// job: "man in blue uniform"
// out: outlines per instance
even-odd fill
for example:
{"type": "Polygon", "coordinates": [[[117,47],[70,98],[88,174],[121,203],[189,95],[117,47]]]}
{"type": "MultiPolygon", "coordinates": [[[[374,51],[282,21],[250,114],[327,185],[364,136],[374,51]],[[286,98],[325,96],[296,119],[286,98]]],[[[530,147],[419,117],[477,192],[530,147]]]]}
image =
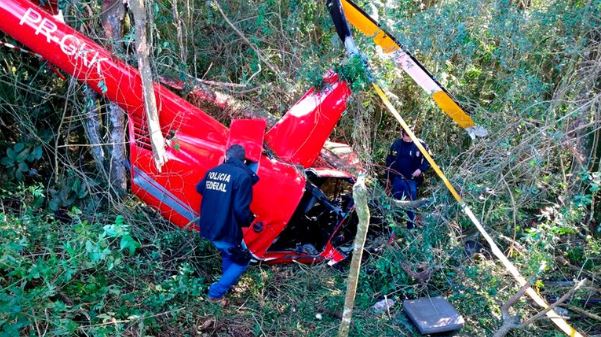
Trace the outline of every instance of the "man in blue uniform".
{"type": "Polygon", "coordinates": [[[245,151],[242,146],[234,144],[226,152],[226,162],[208,171],[205,176],[196,186],[197,192],[202,195],[199,224],[202,236],[210,241],[219,251],[222,257],[222,277],[210,286],[208,293],[209,301],[223,303],[224,296],[237,282],[248,267],[250,256],[242,240],[242,227],[248,227],[254,219],[250,206],[252,199],[252,187],[258,180],[258,176],[244,164],[245,151]]]}
{"type": "MultiPolygon", "coordinates": [[[[429,169],[430,165],[408,135],[401,129],[401,138],[394,141],[390,148],[386,161],[388,176],[388,180],[392,187],[392,194],[395,199],[402,199],[415,200],[417,196],[417,189],[423,181],[423,173],[429,169]]],[[[407,211],[408,220],[407,225],[408,230],[414,228],[415,224],[415,214],[411,211],[407,211]]],[[[427,149],[427,145],[423,142],[420,143],[427,149]]]]}

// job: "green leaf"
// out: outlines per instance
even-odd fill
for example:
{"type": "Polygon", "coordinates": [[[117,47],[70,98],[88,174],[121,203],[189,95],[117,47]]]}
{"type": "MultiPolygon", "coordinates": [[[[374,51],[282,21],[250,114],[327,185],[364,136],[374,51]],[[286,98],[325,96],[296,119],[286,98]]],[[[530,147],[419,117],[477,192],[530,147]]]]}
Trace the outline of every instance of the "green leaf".
{"type": "Polygon", "coordinates": [[[35,147],[31,153],[30,157],[30,161],[38,160],[41,159],[43,152],[43,151],[42,147],[38,145],[38,146],[35,147]]]}
{"type": "Polygon", "coordinates": [[[136,249],[141,245],[136,241],[128,234],[127,234],[123,236],[122,237],[120,241],[120,250],[122,251],[126,249],[128,250],[129,255],[133,255],[134,254],[136,249]]]}
{"type": "Polygon", "coordinates": [[[27,325],[27,324],[20,320],[19,321],[12,323],[14,322],[4,324],[0,333],[0,337],[4,337],[4,336],[8,337],[19,336],[21,328],[22,328],[27,325]]]}
{"type": "Polygon", "coordinates": [[[105,225],[103,228],[105,236],[113,238],[118,236],[118,231],[116,226],[114,225],[105,225]]]}
{"type": "Polygon", "coordinates": [[[63,204],[64,206],[68,206],[72,205],[75,201],[75,197],[70,197],[63,199],[63,204]]]}
{"type": "Polygon", "coordinates": [[[53,211],[57,211],[59,209],[60,205],[60,200],[57,198],[53,198],[49,203],[49,208],[53,211]]]}
{"type": "Polygon", "coordinates": [[[4,157],[0,159],[0,164],[8,168],[13,167],[15,163],[14,164],[14,160],[8,157],[4,157]]]}
{"type": "Polygon", "coordinates": [[[16,153],[15,152],[12,148],[8,148],[6,152],[7,153],[7,157],[13,160],[14,161],[16,157],[16,153]]]}
{"type": "Polygon", "coordinates": [[[71,190],[75,192],[78,192],[80,190],[81,186],[81,181],[78,179],[74,179],[74,180],[71,186],[71,190]]]}
{"type": "Polygon", "coordinates": [[[29,169],[28,165],[24,162],[20,162],[18,166],[18,170],[22,172],[26,172],[30,170],[29,169]]]}
{"type": "Polygon", "coordinates": [[[15,160],[19,162],[23,162],[29,157],[30,151],[29,149],[25,149],[19,152],[18,153],[15,159],[15,160]]]}
{"type": "Polygon", "coordinates": [[[21,312],[21,306],[17,304],[19,303],[18,297],[19,298],[23,298],[21,296],[15,297],[16,296],[11,296],[4,293],[0,295],[0,312],[7,313],[5,314],[13,315],[17,314],[21,312]]]}
{"type": "Polygon", "coordinates": [[[101,250],[101,248],[98,243],[93,243],[92,241],[88,240],[87,239],[85,246],[85,248],[91,261],[91,262],[96,263],[100,261],[105,259],[110,253],[110,250],[107,248],[101,250]]]}
{"type": "Polygon", "coordinates": [[[43,198],[45,196],[44,193],[44,189],[42,185],[37,184],[29,187],[29,190],[31,194],[35,197],[43,198]]]}
{"type": "Polygon", "coordinates": [[[54,335],[63,336],[61,335],[68,336],[72,336],[79,326],[76,322],[70,319],[60,319],[57,325],[58,325],[56,329],[53,332],[54,335]]]}
{"type": "Polygon", "coordinates": [[[88,193],[88,190],[84,188],[83,188],[78,191],[77,196],[79,199],[83,199],[88,193]]]}

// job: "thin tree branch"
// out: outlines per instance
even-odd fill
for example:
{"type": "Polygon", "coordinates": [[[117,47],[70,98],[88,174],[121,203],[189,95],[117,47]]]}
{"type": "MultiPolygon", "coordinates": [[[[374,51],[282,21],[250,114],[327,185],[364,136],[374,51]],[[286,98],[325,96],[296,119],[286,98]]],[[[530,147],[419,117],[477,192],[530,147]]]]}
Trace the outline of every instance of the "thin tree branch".
{"type": "Polygon", "coordinates": [[[228,25],[239,35],[241,39],[251,47],[255,52],[261,61],[266,64],[271,71],[277,76],[279,77],[280,71],[272,64],[267,60],[256,46],[252,43],[248,39],[229,19],[226,15],[217,1],[213,1],[213,3],[220,13],[228,25]]]}
{"type": "Polygon", "coordinates": [[[562,296],[562,297],[545,309],[539,312],[522,323],[519,327],[524,327],[539,319],[543,316],[549,311],[553,309],[567,300],[573,296],[575,292],[587,283],[587,279],[583,279],[575,285],[572,289],[562,296]]]}

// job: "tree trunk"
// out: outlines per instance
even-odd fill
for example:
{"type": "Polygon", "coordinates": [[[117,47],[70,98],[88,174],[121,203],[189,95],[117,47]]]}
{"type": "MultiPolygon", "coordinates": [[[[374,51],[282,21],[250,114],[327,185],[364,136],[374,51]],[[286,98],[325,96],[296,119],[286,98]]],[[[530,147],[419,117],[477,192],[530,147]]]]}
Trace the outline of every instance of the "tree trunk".
{"type": "Polygon", "coordinates": [[[183,23],[179,13],[177,4],[178,0],[172,0],[171,2],[173,14],[175,22],[174,23],[176,27],[177,36],[180,52],[180,56],[181,62],[185,65],[187,61],[187,49],[185,43],[183,28],[183,23]]]}
{"type": "Polygon", "coordinates": [[[104,168],[105,160],[105,155],[100,134],[100,122],[97,105],[97,94],[87,86],[84,86],[85,108],[84,129],[89,143],[91,147],[91,153],[94,159],[95,165],[99,174],[106,176],[105,166],[104,168]]]}
{"type": "Polygon", "coordinates": [[[359,222],[355,239],[353,253],[348,277],[344,308],[341,323],[339,328],[338,337],[347,337],[349,333],[357,286],[360,270],[362,255],[369,226],[370,212],[369,213],[367,190],[365,184],[365,175],[361,173],[353,187],[353,197],[359,222]]]}
{"type": "Polygon", "coordinates": [[[136,48],[138,63],[138,67],[142,80],[142,87],[144,98],[144,106],[147,120],[149,136],[153,151],[153,158],[157,169],[160,173],[162,167],[168,159],[165,150],[165,141],[160,126],[154,89],[151,69],[149,59],[149,46],[147,42],[146,29],[147,16],[144,4],[144,0],[131,0],[129,3],[135,21],[136,41],[136,48]]]}
{"type": "Polygon", "coordinates": [[[126,116],[125,112],[120,107],[114,103],[110,103],[108,107],[111,124],[110,139],[111,146],[110,169],[110,182],[112,188],[119,197],[125,195],[127,188],[127,171],[125,163],[128,161],[125,144],[126,116]]]}
{"type": "Polygon", "coordinates": [[[102,7],[102,12],[100,16],[104,34],[110,40],[111,44],[110,48],[114,53],[118,53],[122,52],[121,45],[116,42],[122,38],[123,31],[122,26],[125,15],[125,7],[122,0],[103,0],[102,7]]]}
{"type": "MultiPolygon", "coordinates": [[[[126,193],[127,185],[127,170],[124,163],[127,161],[127,156],[125,144],[126,114],[117,104],[110,102],[108,106],[108,110],[111,124],[110,133],[111,152],[110,161],[110,174],[109,181],[113,190],[117,195],[122,196],[126,193]]],[[[120,52],[122,49],[117,41],[123,37],[122,25],[125,14],[125,6],[121,0],[104,0],[101,18],[105,36],[112,42],[112,52],[120,52]]]]}

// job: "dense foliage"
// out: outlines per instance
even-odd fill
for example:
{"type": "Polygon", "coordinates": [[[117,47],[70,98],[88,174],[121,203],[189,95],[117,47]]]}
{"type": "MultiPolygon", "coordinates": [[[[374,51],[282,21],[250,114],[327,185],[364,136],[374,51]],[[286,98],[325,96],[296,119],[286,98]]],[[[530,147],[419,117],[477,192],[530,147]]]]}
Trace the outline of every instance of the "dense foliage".
{"type": "MultiPolygon", "coordinates": [[[[94,164],[84,129],[85,113],[94,105],[104,128],[109,124],[105,104],[92,103],[75,80],[59,77],[49,64],[31,55],[0,46],[0,324],[0,335],[179,336],[324,336],[336,329],[343,300],[345,272],[325,266],[254,266],[233,295],[232,305],[223,309],[204,301],[204,291],[218,271],[218,258],[207,244],[189,232],[175,229],[131,197],[120,199],[108,190],[106,178],[94,164]]],[[[601,232],[599,203],[601,146],[601,0],[508,1],[510,0],[357,1],[382,22],[490,132],[488,138],[473,141],[438,110],[433,101],[363,36],[355,36],[374,74],[393,96],[394,104],[430,146],[437,160],[505,252],[551,303],[569,290],[573,279],[588,278],[591,282],[563,305],[574,326],[590,335],[601,334],[601,232]]],[[[361,59],[346,59],[322,1],[197,1],[150,1],[153,62],[156,75],[178,78],[191,85],[194,77],[222,83],[215,88],[279,116],[311,85],[318,85],[325,70],[335,68],[353,83],[354,94],[348,110],[332,135],[333,140],[351,143],[371,169],[373,206],[396,239],[373,238],[360,283],[352,336],[409,336],[415,333],[398,304],[378,315],[369,308],[379,300],[445,295],[466,318],[465,336],[489,336],[501,326],[500,306],[518,290],[512,278],[493,258],[473,227],[432,173],[422,194],[433,201],[419,213],[423,223],[417,231],[405,231],[403,213],[383,195],[382,163],[398,127],[369,88],[361,59]],[[429,278],[418,280],[407,271],[431,270],[429,278]],[[244,34],[244,40],[227,21],[244,34]]],[[[99,21],[99,1],[58,1],[68,23],[106,45],[99,21]]],[[[516,336],[560,336],[550,321],[542,320],[512,333],[516,336]]],[[[132,30],[127,30],[115,53],[133,64],[132,30]]],[[[511,309],[526,319],[539,310],[524,298],[511,309]]],[[[0,41],[15,42],[0,33],[0,41]]]]}

